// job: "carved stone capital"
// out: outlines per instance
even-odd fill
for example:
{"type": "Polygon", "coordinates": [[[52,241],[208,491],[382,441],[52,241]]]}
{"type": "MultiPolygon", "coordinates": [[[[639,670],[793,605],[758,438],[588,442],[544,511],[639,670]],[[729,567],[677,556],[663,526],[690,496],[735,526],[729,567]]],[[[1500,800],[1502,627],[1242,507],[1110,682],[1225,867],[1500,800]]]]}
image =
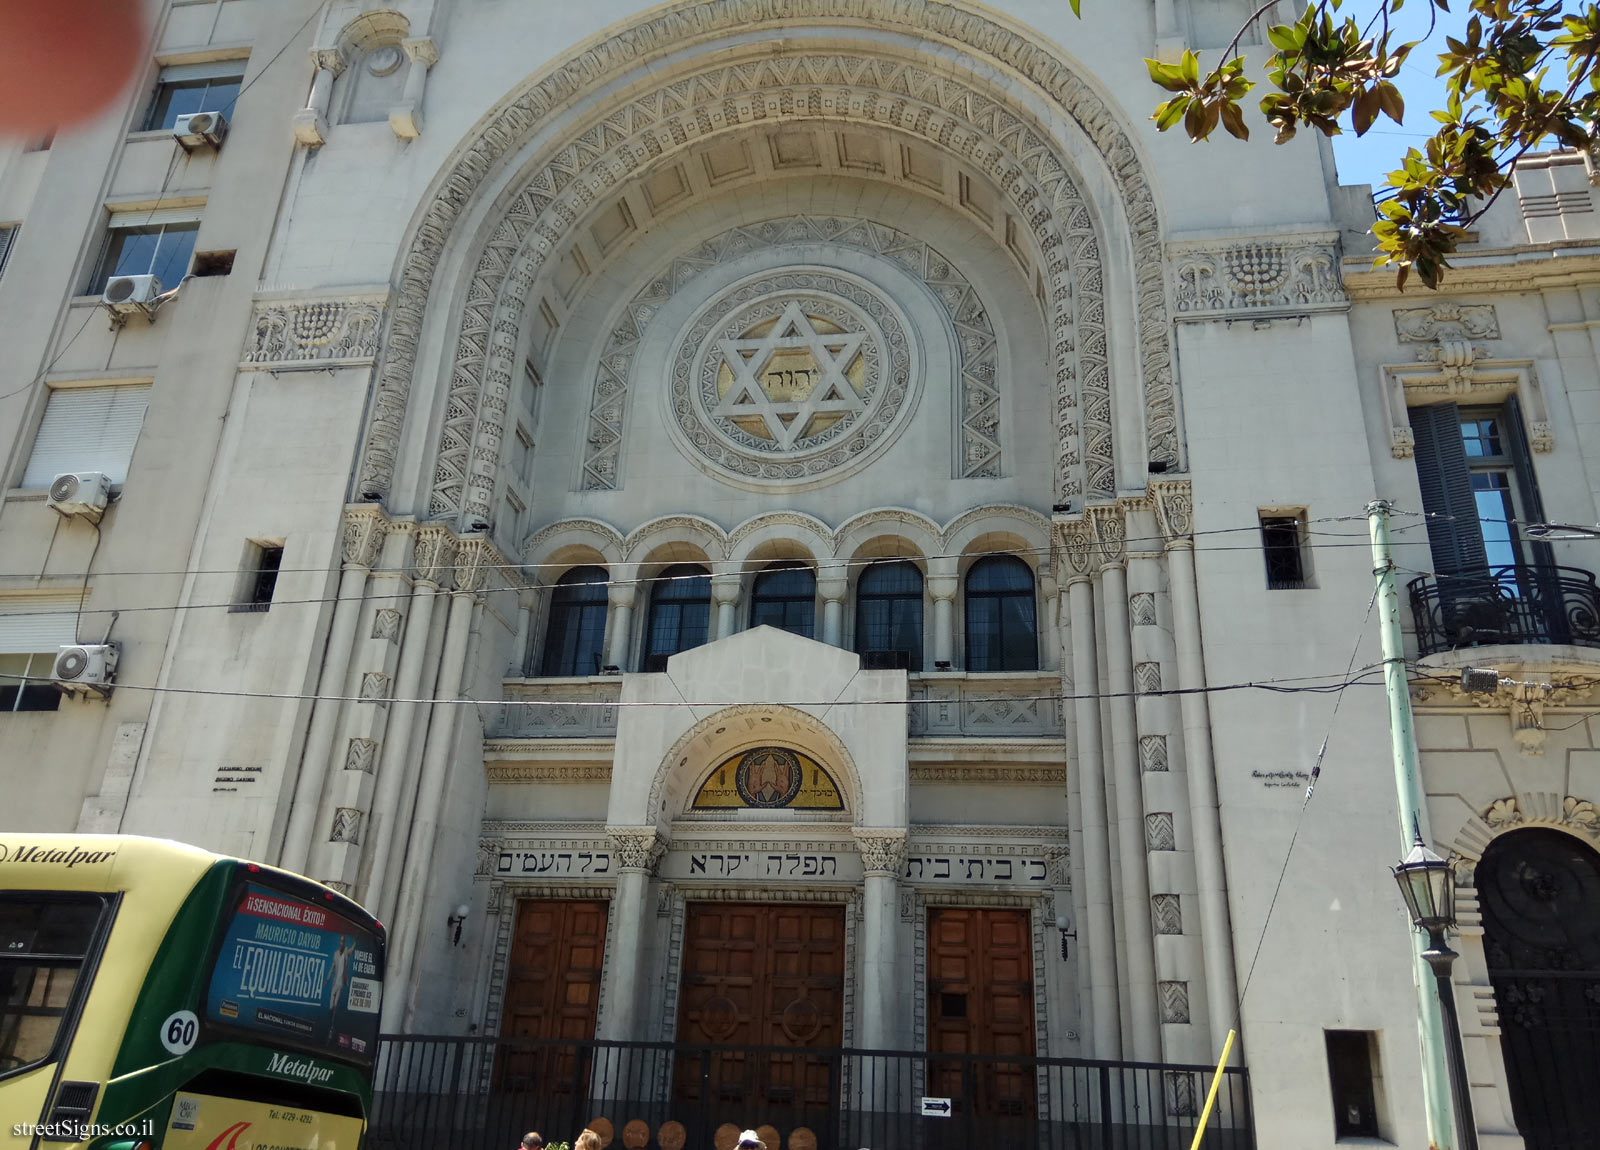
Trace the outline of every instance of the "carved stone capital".
{"type": "Polygon", "coordinates": [[[430,37],[418,37],[404,40],[399,44],[408,58],[415,64],[419,64],[425,69],[431,69],[438,62],[440,55],[436,42],[430,37]]]}
{"type": "Polygon", "coordinates": [[[1150,485],[1150,496],[1153,503],[1158,524],[1168,547],[1179,546],[1192,546],[1193,518],[1192,484],[1186,480],[1157,481],[1150,485]]]}
{"type": "Polygon", "coordinates": [[[457,590],[474,594],[483,589],[489,566],[493,563],[495,552],[491,544],[481,538],[459,541],[456,552],[454,580],[457,590]]]}
{"type": "Polygon", "coordinates": [[[343,516],[342,561],[345,566],[371,568],[375,564],[388,524],[380,509],[374,506],[347,509],[343,516]]]}
{"type": "Polygon", "coordinates": [[[889,875],[898,878],[904,874],[907,846],[907,832],[903,829],[887,829],[855,828],[853,833],[858,845],[864,869],[867,874],[889,875]]]}
{"type": "Polygon", "coordinates": [[[424,525],[417,528],[417,536],[412,559],[412,568],[414,576],[418,581],[439,586],[447,585],[451,567],[455,559],[455,541],[447,528],[435,525],[424,525]]]}
{"type": "Polygon", "coordinates": [[[1066,576],[1065,581],[1068,585],[1089,578],[1096,568],[1095,557],[1095,542],[1092,528],[1087,519],[1057,521],[1058,552],[1064,564],[1066,576]]]}
{"type": "Polygon", "coordinates": [[[1085,519],[1090,525],[1094,539],[1096,560],[1100,569],[1122,565],[1126,560],[1126,528],[1123,508],[1118,504],[1091,507],[1085,512],[1085,519]]]}
{"type": "Polygon", "coordinates": [[[502,848],[502,842],[498,839],[487,838],[478,840],[477,855],[475,876],[492,876],[495,871],[502,848]]]}
{"type": "Polygon", "coordinates": [[[319,47],[310,50],[310,57],[316,69],[330,71],[336,78],[346,69],[348,62],[340,49],[336,47],[319,47]]]}
{"type": "Polygon", "coordinates": [[[611,850],[624,871],[641,871],[652,875],[666,851],[667,845],[654,828],[608,828],[607,835],[611,850]]]}

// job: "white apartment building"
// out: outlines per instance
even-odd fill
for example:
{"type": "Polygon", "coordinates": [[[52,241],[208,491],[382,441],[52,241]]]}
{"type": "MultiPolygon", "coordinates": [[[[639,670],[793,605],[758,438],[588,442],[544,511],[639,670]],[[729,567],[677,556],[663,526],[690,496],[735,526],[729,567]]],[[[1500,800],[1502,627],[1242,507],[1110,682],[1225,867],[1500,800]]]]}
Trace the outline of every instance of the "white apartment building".
{"type": "MultiPolygon", "coordinates": [[[[384,1027],[397,1034],[968,1053],[1038,1061],[978,1069],[966,1113],[998,1122],[1061,1120],[1060,1070],[1083,1060],[1159,1065],[1145,1123],[1186,1117],[1229,1028],[1249,1084],[1227,1118],[1264,1148],[1426,1144],[1409,922],[1388,869],[1402,853],[1378,642],[1365,506],[1391,501],[1425,801],[1422,836],[1457,868],[1461,909],[1455,989],[1481,1146],[1541,1150],[1583,1145],[1600,1076],[1600,542],[1526,525],[1600,521],[1600,207],[1591,158],[1566,152],[1528,158],[1437,293],[1371,269],[1369,188],[1341,186],[1325,141],[1191,144],[1154,130],[1144,56],[1223,48],[1256,5],[1239,0],[1095,0],[1076,21],[1064,0],[392,0],[147,0],[155,29],[141,83],[84,128],[0,150],[0,829],[163,835],[298,870],[353,895],[392,928],[384,1027]],[[56,688],[61,647],[86,647],[79,683],[111,668],[105,689],[56,688]],[[1499,670],[1498,694],[1464,694],[1463,666],[1499,670]]],[[[832,1146],[829,1130],[783,1122],[785,1087],[766,1068],[739,1079],[738,1102],[766,1105],[784,1147],[832,1146]]],[[[702,1086],[665,1071],[629,1145],[672,1147],[673,1105],[702,1086]]]]}

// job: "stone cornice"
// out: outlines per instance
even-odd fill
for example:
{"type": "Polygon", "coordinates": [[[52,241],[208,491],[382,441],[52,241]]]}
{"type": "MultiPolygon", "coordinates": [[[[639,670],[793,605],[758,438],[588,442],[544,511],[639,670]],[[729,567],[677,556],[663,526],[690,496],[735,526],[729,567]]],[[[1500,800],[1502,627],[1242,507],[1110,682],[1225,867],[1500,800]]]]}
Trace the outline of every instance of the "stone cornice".
{"type": "MultiPolygon", "coordinates": [[[[1600,246],[1593,241],[1575,241],[1472,252],[1454,257],[1441,294],[1459,295],[1568,288],[1600,282],[1600,246]]],[[[1418,287],[1402,294],[1396,287],[1394,269],[1372,268],[1370,255],[1347,257],[1343,271],[1345,286],[1354,302],[1415,302],[1418,298],[1418,287]]]]}

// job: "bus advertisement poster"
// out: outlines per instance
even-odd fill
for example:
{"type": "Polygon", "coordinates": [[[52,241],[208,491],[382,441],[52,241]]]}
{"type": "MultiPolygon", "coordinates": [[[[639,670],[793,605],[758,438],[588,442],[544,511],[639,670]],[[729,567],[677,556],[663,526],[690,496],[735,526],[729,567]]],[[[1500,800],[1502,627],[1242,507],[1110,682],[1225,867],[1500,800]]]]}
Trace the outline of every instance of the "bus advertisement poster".
{"type": "Polygon", "coordinates": [[[363,1126],[360,1119],[239,1099],[184,1093],[176,1095],[162,1150],[297,1150],[357,1150],[363,1126]]]}
{"type": "Polygon", "coordinates": [[[345,918],[311,902],[248,883],[226,932],[209,984],[207,1011],[212,1021],[268,1034],[364,1060],[372,1058],[378,1029],[381,994],[376,943],[372,936],[345,918]]]}

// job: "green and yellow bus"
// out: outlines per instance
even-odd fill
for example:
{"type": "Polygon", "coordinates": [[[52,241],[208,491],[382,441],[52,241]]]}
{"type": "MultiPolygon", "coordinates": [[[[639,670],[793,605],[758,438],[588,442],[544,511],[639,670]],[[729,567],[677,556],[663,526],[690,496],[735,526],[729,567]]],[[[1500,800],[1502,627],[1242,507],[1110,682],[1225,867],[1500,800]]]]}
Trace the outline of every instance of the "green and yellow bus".
{"type": "Polygon", "coordinates": [[[168,841],[125,836],[0,834],[0,1150],[44,1150],[53,1143],[75,1142],[103,1150],[357,1150],[370,1106],[384,968],[384,928],[357,904],[329,888],[290,873],[168,841]]]}

